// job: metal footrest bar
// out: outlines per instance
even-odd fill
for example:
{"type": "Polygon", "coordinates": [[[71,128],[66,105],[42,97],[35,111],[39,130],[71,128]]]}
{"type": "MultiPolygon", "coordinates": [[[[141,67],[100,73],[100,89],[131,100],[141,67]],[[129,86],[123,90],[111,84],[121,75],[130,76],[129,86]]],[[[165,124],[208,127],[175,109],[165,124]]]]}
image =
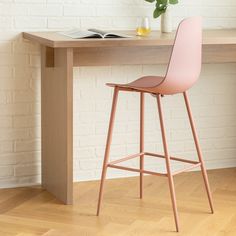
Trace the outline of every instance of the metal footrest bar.
{"type": "MultiPolygon", "coordinates": [[[[165,156],[160,154],[153,153],[147,152],[140,152],[142,153],[133,154],[117,160],[113,161],[112,161],[108,164],[115,164],[125,161],[132,159],[136,157],[142,156],[143,155],[157,157],[161,158],[165,158],[165,156]]],[[[200,163],[198,161],[194,161],[180,158],[176,157],[172,157],[172,155],[170,158],[171,160],[183,162],[192,164],[196,164],[200,163]]]]}
{"type": "MultiPolygon", "coordinates": [[[[125,157],[111,162],[107,164],[107,167],[109,167],[124,170],[135,172],[142,173],[159,176],[167,176],[167,174],[165,173],[160,173],[144,170],[137,169],[135,168],[125,167],[117,165],[116,164],[139,157],[143,155],[162,158],[166,158],[165,157],[164,155],[147,152],[142,152],[140,153],[139,153],[131,155],[125,157]]],[[[189,166],[180,170],[173,172],[172,175],[176,175],[180,173],[185,172],[194,168],[201,166],[201,163],[197,161],[188,160],[180,158],[174,157],[170,157],[171,160],[183,162],[191,164],[193,164],[189,166]]]]}
{"type": "Polygon", "coordinates": [[[134,168],[120,166],[111,164],[108,164],[107,167],[119,169],[124,170],[135,172],[148,174],[153,175],[159,176],[163,176],[167,177],[167,174],[163,173],[159,173],[145,170],[142,170],[134,168]]]}
{"type": "Polygon", "coordinates": [[[139,156],[144,155],[144,152],[140,153],[139,153],[127,156],[123,158],[113,161],[112,161],[108,164],[115,164],[125,161],[135,158],[139,156]]]}
{"type": "Polygon", "coordinates": [[[183,172],[185,172],[194,168],[196,168],[202,165],[200,164],[202,163],[196,163],[198,164],[194,164],[187,167],[181,170],[176,171],[172,173],[172,175],[176,175],[179,174],[183,172]]]}
{"type": "MultiPolygon", "coordinates": [[[[196,161],[188,160],[180,158],[174,157],[171,156],[170,159],[176,161],[184,162],[192,164],[197,164],[200,162],[196,161]]],[[[165,156],[163,155],[153,153],[145,152],[144,151],[144,155],[152,156],[154,157],[165,158],[165,156]]]]}

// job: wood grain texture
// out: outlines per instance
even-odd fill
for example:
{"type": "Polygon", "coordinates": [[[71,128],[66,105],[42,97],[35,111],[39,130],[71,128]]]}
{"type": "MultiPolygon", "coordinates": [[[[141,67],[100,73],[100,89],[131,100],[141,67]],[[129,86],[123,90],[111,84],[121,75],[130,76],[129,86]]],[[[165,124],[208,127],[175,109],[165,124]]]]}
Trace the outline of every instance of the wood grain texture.
{"type": "MultiPolygon", "coordinates": [[[[54,65],[54,52],[53,48],[63,47],[68,48],[73,48],[74,60],[73,66],[96,66],[119,65],[154,64],[167,64],[170,56],[175,34],[174,33],[168,34],[162,34],[159,32],[152,32],[151,36],[147,37],[138,37],[134,35],[134,38],[104,39],[85,39],[77,40],[66,37],[55,32],[36,32],[32,33],[24,33],[24,37],[26,38],[47,46],[47,65],[52,66],[54,65]]],[[[204,32],[203,41],[203,63],[221,63],[236,62],[236,58],[235,54],[236,48],[236,29],[230,30],[208,30],[204,32]]],[[[134,34],[134,32],[126,31],[125,34],[134,34]]]]}
{"type": "Polygon", "coordinates": [[[117,65],[133,65],[144,64],[142,65],[149,64],[166,64],[169,60],[171,52],[171,46],[146,47],[148,46],[142,47],[133,46],[131,47],[117,47],[113,48],[109,47],[101,48],[97,47],[97,48],[91,47],[93,48],[74,48],[74,66],[96,66],[117,65]]]}
{"type": "MultiPolygon", "coordinates": [[[[26,39],[37,42],[43,45],[55,48],[62,47],[76,47],[80,48],[85,47],[115,47],[154,46],[169,46],[173,44],[175,35],[175,32],[171,33],[160,33],[160,31],[153,31],[148,37],[144,37],[136,36],[134,31],[117,31],[117,33],[121,33],[133,36],[132,38],[94,39],[72,39],[56,32],[24,32],[22,36],[26,39]]],[[[221,29],[217,30],[207,30],[203,31],[203,45],[221,45],[236,44],[236,29],[221,29]]]]}
{"type": "Polygon", "coordinates": [[[0,236],[7,236],[112,236],[167,236],[171,235],[186,236],[206,236],[210,235],[219,236],[236,236],[236,168],[225,169],[208,171],[211,186],[216,210],[214,215],[210,214],[206,195],[203,184],[202,177],[200,172],[192,172],[180,174],[174,178],[176,187],[177,200],[179,208],[181,230],[180,233],[176,233],[173,225],[173,217],[172,213],[167,179],[151,176],[144,176],[144,195],[143,199],[139,199],[139,177],[107,180],[104,195],[104,205],[100,216],[96,217],[96,208],[99,184],[99,181],[83,182],[74,184],[74,206],[63,205],[50,194],[39,187],[10,189],[0,190],[0,209],[4,209],[0,215],[0,236]]]}
{"type": "MultiPolygon", "coordinates": [[[[82,48],[74,48],[74,66],[96,66],[119,65],[137,65],[162,64],[166,64],[169,62],[172,46],[145,46],[141,47],[135,46],[130,47],[117,47],[113,48],[109,47],[105,47],[99,48],[100,47],[82,48]]],[[[203,45],[203,63],[225,63],[236,62],[236,44],[234,45],[203,45]]]]}
{"type": "Polygon", "coordinates": [[[48,50],[47,47],[42,46],[42,77],[41,81],[42,113],[42,185],[50,192],[63,202],[67,204],[72,204],[73,186],[73,117],[73,53],[72,49],[55,49],[55,54],[54,67],[47,67],[48,64],[46,59],[48,50]]]}

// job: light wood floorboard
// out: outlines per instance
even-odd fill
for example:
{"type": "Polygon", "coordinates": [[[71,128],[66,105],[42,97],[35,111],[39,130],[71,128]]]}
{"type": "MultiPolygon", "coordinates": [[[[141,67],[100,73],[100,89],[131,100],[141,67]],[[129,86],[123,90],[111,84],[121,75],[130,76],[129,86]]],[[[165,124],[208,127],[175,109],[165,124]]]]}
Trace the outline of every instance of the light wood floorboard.
{"type": "Polygon", "coordinates": [[[236,236],[236,168],[230,168],[228,169],[214,170],[208,171],[210,183],[212,190],[215,209],[215,213],[212,215],[209,208],[206,194],[201,174],[200,172],[188,172],[174,177],[177,196],[177,201],[180,218],[180,233],[176,233],[167,182],[167,178],[148,176],[144,176],[144,197],[141,201],[138,197],[139,195],[139,178],[135,177],[123,179],[107,180],[105,186],[104,199],[100,216],[96,217],[96,208],[98,193],[99,181],[83,182],[74,184],[74,197],[75,201],[73,206],[63,205],[59,202],[51,195],[39,187],[20,188],[12,189],[4,189],[0,190],[0,236],[111,236],[115,235],[120,236],[151,236],[162,235],[167,236],[171,235],[190,236],[236,236]]]}

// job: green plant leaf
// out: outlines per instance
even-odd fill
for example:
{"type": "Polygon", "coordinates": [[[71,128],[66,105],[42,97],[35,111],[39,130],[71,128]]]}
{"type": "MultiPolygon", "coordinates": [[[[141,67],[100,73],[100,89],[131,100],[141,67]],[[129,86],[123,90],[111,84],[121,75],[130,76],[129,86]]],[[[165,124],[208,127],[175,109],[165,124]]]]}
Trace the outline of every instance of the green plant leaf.
{"type": "Polygon", "coordinates": [[[163,10],[167,8],[167,4],[163,3],[161,3],[157,2],[156,4],[156,8],[159,10],[163,10]]]}
{"type": "Polygon", "coordinates": [[[172,4],[178,4],[178,0],[169,0],[169,3],[172,4]]]}
{"type": "Polygon", "coordinates": [[[165,13],[166,9],[161,9],[161,10],[157,8],[156,8],[153,13],[153,17],[156,18],[158,18],[161,14],[165,13]]]}
{"type": "Polygon", "coordinates": [[[151,3],[156,2],[155,7],[155,11],[154,9],[153,16],[154,18],[158,18],[161,14],[165,13],[166,10],[168,6],[168,4],[177,4],[178,2],[178,0],[144,0],[147,2],[151,3]]]}
{"type": "Polygon", "coordinates": [[[168,0],[155,0],[158,2],[156,3],[167,5],[168,4],[168,0]]]}

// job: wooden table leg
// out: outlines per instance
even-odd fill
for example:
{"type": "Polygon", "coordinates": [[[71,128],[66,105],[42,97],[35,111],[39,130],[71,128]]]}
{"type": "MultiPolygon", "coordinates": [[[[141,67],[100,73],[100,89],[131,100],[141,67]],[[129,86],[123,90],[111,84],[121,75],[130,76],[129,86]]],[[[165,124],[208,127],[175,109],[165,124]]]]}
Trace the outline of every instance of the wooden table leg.
{"type": "Polygon", "coordinates": [[[42,103],[41,107],[42,123],[42,186],[65,204],[73,204],[73,49],[67,48],[59,48],[54,49],[42,46],[42,60],[41,99],[42,103]]]}

